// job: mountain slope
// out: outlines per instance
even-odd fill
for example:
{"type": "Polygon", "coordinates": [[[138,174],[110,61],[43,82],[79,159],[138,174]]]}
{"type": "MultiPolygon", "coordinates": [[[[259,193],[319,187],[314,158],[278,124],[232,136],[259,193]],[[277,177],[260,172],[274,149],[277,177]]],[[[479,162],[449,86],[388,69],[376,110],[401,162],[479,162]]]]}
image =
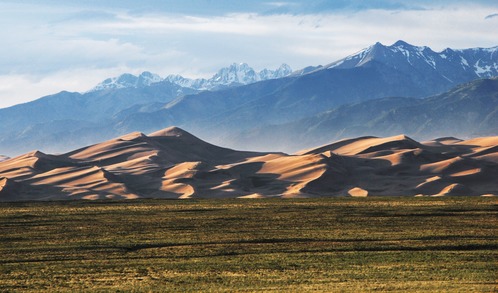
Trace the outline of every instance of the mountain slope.
{"type": "MultiPolygon", "coordinates": [[[[168,78],[164,79],[147,71],[137,76],[130,74],[124,74],[118,77],[107,79],[85,94],[64,92],[49,96],[27,103],[18,105],[0,110],[0,153],[15,155],[37,148],[41,148],[48,151],[59,152],[89,144],[128,132],[128,128],[124,129],[120,120],[137,113],[148,113],[161,108],[165,103],[187,94],[193,94],[201,90],[232,87],[265,79],[275,79],[292,73],[290,67],[284,64],[276,70],[270,70],[266,69],[257,73],[246,64],[234,64],[229,67],[221,69],[211,80],[191,80],[183,84],[179,79],[168,78]]],[[[152,127],[137,128],[140,124],[132,129],[154,130],[161,127],[152,127]]]]}
{"type": "Polygon", "coordinates": [[[301,76],[265,81],[245,86],[214,92],[206,92],[195,95],[189,95],[166,105],[162,109],[148,113],[137,113],[126,118],[127,131],[131,131],[135,125],[143,121],[150,120],[149,125],[144,131],[151,131],[156,127],[164,127],[173,123],[192,130],[205,132],[210,135],[218,131],[220,127],[226,131],[237,129],[243,129],[271,123],[282,123],[305,117],[342,104],[382,97],[404,95],[421,97],[431,89],[419,88],[411,82],[410,77],[393,72],[382,64],[376,63],[369,67],[362,67],[344,70],[331,69],[301,76]]]}
{"type": "Polygon", "coordinates": [[[64,92],[49,96],[27,103],[14,106],[8,108],[0,109],[0,152],[6,154],[17,154],[42,147],[56,151],[67,145],[71,147],[80,146],[85,143],[90,143],[117,135],[108,126],[112,116],[127,108],[140,104],[165,103],[185,94],[195,93],[192,89],[184,88],[166,81],[162,81],[142,88],[125,88],[113,90],[105,90],[90,92],[84,94],[64,92]],[[90,133],[85,133],[87,129],[91,129],[90,133]]]}
{"type": "Polygon", "coordinates": [[[422,139],[444,136],[461,136],[470,137],[492,135],[498,134],[498,78],[478,80],[459,86],[443,94],[423,99],[409,98],[384,98],[346,105],[306,118],[290,123],[279,125],[266,126],[246,131],[226,140],[227,145],[243,146],[255,149],[260,149],[269,146],[285,150],[295,150],[343,138],[367,135],[387,136],[402,133],[422,139]]]}
{"type": "MultiPolygon", "coordinates": [[[[240,84],[254,80],[284,75],[290,72],[285,66],[273,73],[268,71],[256,73],[246,65],[233,65],[213,78],[224,84],[218,90],[201,92],[189,87],[181,87],[168,81],[152,82],[156,80],[152,74],[148,74],[138,83],[139,78],[131,80],[124,79],[131,87],[96,91],[84,94],[62,93],[25,104],[0,110],[0,153],[12,156],[41,146],[45,151],[64,151],[134,131],[149,132],[175,124],[198,133],[214,142],[222,142],[236,133],[270,124],[290,123],[342,105],[387,97],[411,97],[420,98],[439,94],[463,82],[467,82],[480,77],[495,75],[498,64],[497,48],[454,50],[448,49],[438,54],[425,47],[415,47],[399,41],[390,47],[378,43],[356,54],[326,66],[307,68],[282,78],[264,80],[244,85],[240,84]]],[[[187,79],[179,79],[181,84],[194,87],[187,79]]],[[[195,87],[201,88],[203,82],[195,81],[195,87]]],[[[491,115],[488,121],[494,121],[491,115]]]]}
{"type": "Polygon", "coordinates": [[[430,195],[434,196],[455,195],[469,196],[498,194],[498,137],[487,137],[464,141],[453,138],[446,138],[420,143],[404,135],[383,138],[367,137],[345,140],[296,154],[244,152],[219,147],[203,141],[183,130],[174,126],[148,135],[136,132],[60,155],[50,155],[37,151],[0,162],[0,201],[41,200],[136,198],[161,198],[308,197],[325,196],[430,195]]]}
{"type": "Polygon", "coordinates": [[[100,83],[92,89],[91,88],[90,92],[97,91],[114,89],[131,88],[140,88],[152,85],[152,84],[157,83],[163,80],[159,75],[148,72],[144,72],[137,76],[127,73],[128,74],[123,74],[118,77],[109,78],[100,83]]]}
{"type": "Polygon", "coordinates": [[[453,84],[457,84],[479,78],[489,78],[498,75],[498,47],[486,48],[475,48],[459,50],[447,48],[441,52],[435,52],[428,47],[414,46],[402,41],[398,41],[391,46],[387,46],[377,43],[365,49],[360,52],[325,66],[323,68],[341,68],[343,69],[363,66],[373,60],[380,62],[405,73],[418,72],[425,73],[421,81],[429,85],[432,79],[437,79],[438,83],[445,79],[453,84]]]}
{"type": "Polygon", "coordinates": [[[415,97],[425,97],[443,92],[461,83],[484,77],[498,75],[498,47],[486,49],[446,50],[438,54],[426,47],[416,47],[400,41],[389,47],[378,43],[356,54],[334,63],[302,72],[297,71],[290,76],[278,81],[265,81],[255,84],[213,93],[203,93],[193,96],[186,96],[172,103],[165,105],[163,109],[149,113],[137,113],[126,118],[123,125],[128,125],[127,131],[133,130],[132,126],[146,120],[149,127],[145,124],[141,124],[145,131],[150,131],[155,126],[162,127],[173,124],[179,125],[197,132],[202,132],[215,141],[223,141],[227,137],[215,137],[220,129],[226,132],[234,132],[268,124],[279,124],[293,121],[345,104],[392,96],[415,97]]]}

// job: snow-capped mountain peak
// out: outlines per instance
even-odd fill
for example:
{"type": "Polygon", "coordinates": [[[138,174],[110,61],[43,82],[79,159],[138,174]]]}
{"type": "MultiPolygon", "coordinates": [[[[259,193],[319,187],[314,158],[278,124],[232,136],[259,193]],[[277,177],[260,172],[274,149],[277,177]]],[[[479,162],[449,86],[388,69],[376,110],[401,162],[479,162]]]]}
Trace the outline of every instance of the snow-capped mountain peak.
{"type": "Polygon", "coordinates": [[[261,80],[258,74],[248,64],[244,63],[234,63],[228,67],[223,68],[218,71],[211,79],[214,83],[220,83],[224,85],[239,84],[247,84],[255,82],[261,80]]]}
{"type": "Polygon", "coordinates": [[[159,75],[148,72],[144,72],[138,76],[126,73],[114,78],[108,78],[96,86],[90,91],[96,91],[110,89],[116,89],[133,87],[137,88],[146,86],[163,81],[167,81],[178,85],[182,87],[191,88],[197,90],[213,90],[231,86],[244,85],[264,80],[286,77],[292,73],[291,67],[287,64],[283,64],[275,70],[264,69],[259,72],[257,72],[246,63],[234,63],[229,66],[221,69],[209,79],[194,79],[186,78],[180,75],[169,75],[163,79],[159,75]]]}
{"type": "Polygon", "coordinates": [[[275,70],[271,70],[265,69],[259,72],[260,77],[262,80],[269,79],[274,79],[288,76],[293,72],[290,66],[286,64],[282,64],[280,67],[275,70]]]}
{"type": "Polygon", "coordinates": [[[419,72],[437,72],[447,79],[452,80],[452,76],[459,76],[463,72],[457,73],[459,71],[464,71],[463,74],[481,78],[488,78],[498,75],[498,47],[486,48],[476,48],[460,50],[456,50],[448,48],[440,52],[435,52],[431,48],[424,46],[414,46],[404,41],[400,40],[389,46],[385,46],[379,42],[358,52],[338,61],[332,63],[324,67],[325,69],[336,68],[343,69],[363,66],[372,62],[378,62],[403,72],[410,72],[415,70],[419,72]]]}
{"type": "Polygon", "coordinates": [[[110,89],[131,88],[138,88],[146,86],[150,86],[151,84],[159,82],[163,80],[159,75],[146,71],[137,76],[129,73],[123,74],[117,77],[109,78],[100,83],[89,92],[95,91],[106,90],[110,89]]]}
{"type": "Polygon", "coordinates": [[[146,71],[144,72],[138,76],[138,79],[137,84],[140,86],[148,86],[154,83],[160,82],[163,80],[159,75],[151,73],[151,72],[146,71]]]}
{"type": "Polygon", "coordinates": [[[229,66],[221,69],[211,78],[207,80],[204,85],[204,89],[214,89],[222,87],[237,85],[243,85],[265,80],[285,77],[291,74],[292,70],[289,65],[283,64],[278,68],[276,70],[264,69],[259,72],[257,72],[246,63],[234,63],[229,66]]]}

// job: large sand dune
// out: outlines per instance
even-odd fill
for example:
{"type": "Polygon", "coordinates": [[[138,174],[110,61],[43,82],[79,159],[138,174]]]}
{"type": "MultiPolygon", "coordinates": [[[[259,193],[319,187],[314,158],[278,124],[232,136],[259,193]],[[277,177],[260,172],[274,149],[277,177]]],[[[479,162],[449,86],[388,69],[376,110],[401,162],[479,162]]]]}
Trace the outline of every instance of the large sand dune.
{"type": "Polygon", "coordinates": [[[148,135],[133,133],[118,138],[60,155],[51,155],[36,151],[0,162],[0,201],[29,200],[128,198],[213,198],[236,197],[244,198],[283,197],[350,196],[356,197],[401,195],[412,196],[437,196],[454,195],[463,196],[498,195],[498,137],[488,137],[465,140],[449,137],[423,142],[418,142],[403,135],[385,138],[365,137],[344,140],[295,154],[246,152],[232,150],[211,145],[176,127],[172,127],[148,135]]]}

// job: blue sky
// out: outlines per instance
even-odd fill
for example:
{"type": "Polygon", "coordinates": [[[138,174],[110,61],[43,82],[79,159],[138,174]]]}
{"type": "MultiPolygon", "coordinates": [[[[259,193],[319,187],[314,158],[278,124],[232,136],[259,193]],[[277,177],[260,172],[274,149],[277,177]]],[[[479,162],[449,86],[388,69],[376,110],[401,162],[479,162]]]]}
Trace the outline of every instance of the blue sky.
{"type": "Polygon", "coordinates": [[[402,39],[412,44],[429,46],[437,51],[447,48],[490,47],[498,45],[498,15],[498,0],[460,1],[438,1],[420,0],[408,1],[386,0],[327,0],[290,1],[268,0],[185,0],[181,1],[163,0],[78,1],[72,0],[0,0],[0,36],[2,40],[0,64],[0,107],[5,107],[64,90],[75,91],[86,91],[105,78],[127,72],[138,74],[147,70],[165,76],[169,74],[181,74],[187,77],[209,77],[218,69],[234,62],[245,62],[257,69],[278,67],[283,62],[297,69],[310,65],[326,64],[351,54],[378,41],[388,45],[402,39]]]}

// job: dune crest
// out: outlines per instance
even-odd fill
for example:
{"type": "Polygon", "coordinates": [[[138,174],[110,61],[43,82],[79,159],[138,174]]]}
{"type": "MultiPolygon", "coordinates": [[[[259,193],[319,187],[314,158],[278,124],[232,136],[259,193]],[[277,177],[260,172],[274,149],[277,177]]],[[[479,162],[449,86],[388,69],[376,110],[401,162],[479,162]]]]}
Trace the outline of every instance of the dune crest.
{"type": "Polygon", "coordinates": [[[370,136],[343,140],[292,155],[281,153],[269,153],[238,151],[212,145],[177,127],[170,127],[148,135],[136,132],[60,155],[52,155],[36,151],[0,162],[0,201],[29,200],[171,198],[243,198],[341,196],[363,197],[396,195],[419,196],[490,196],[498,194],[498,137],[487,137],[464,140],[452,137],[442,138],[420,143],[404,135],[382,138],[370,136]]]}
{"type": "Polygon", "coordinates": [[[173,126],[172,126],[152,133],[147,136],[152,137],[166,137],[170,136],[179,137],[184,136],[193,137],[195,137],[183,129],[173,126]]]}
{"type": "Polygon", "coordinates": [[[354,155],[370,153],[377,151],[389,149],[414,149],[422,146],[421,144],[405,135],[399,135],[385,138],[371,137],[369,136],[352,139],[347,139],[328,145],[320,147],[316,149],[309,150],[304,153],[297,153],[299,154],[322,153],[328,151],[341,155],[354,155]]]}

